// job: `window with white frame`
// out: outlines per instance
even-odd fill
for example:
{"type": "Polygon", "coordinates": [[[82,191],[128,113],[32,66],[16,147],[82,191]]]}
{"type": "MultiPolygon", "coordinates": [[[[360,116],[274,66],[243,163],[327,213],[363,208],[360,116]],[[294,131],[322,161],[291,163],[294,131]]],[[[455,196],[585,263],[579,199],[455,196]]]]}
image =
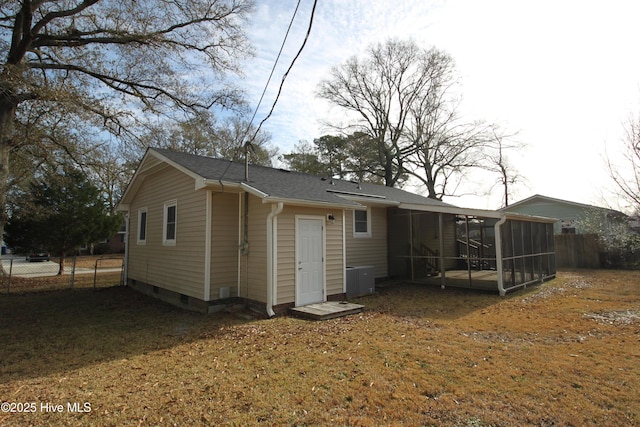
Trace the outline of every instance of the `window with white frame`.
{"type": "Polygon", "coordinates": [[[137,244],[146,244],[147,226],[147,208],[142,208],[138,210],[138,227],[137,240],[137,244]]]}
{"type": "Polygon", "coordinates": [[[176,199],[171,201],[165,202],[164,207],[163,235],[163,244],[168,245],[176,245],[177,219],[177,203],[176,199]]]}
{"type": "Polygon", "coordinates": [[[371,215],[370,208],[359,210],[354,210],[353,215],[353,233],[354,237],[371,237],[371,215]]]}

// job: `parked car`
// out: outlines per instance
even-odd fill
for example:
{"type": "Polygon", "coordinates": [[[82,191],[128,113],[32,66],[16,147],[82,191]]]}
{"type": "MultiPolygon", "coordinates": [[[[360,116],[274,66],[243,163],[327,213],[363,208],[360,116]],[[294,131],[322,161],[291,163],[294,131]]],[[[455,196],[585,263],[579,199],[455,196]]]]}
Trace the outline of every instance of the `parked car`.
{"type": "Polygon", "coordinates": [[[49,261],[50,259],[50,253],[46,251],[31,251],[26,257],[27,262],[40,261],[49,261]]]}

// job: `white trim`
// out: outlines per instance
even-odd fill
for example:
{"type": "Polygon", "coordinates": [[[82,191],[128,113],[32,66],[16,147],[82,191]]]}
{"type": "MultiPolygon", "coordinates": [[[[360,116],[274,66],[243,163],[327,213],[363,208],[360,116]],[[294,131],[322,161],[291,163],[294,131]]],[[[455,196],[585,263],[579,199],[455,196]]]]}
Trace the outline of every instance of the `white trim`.
{"type": "Polygon", "coordinates": [[[178,213],[177,206],[177,199],[175,199],[164,202],[163,213],[163,225],[162,244],[165,246],[176,246],[177,236],[178,213]],[[175,207],[174,230],[174,239],[167,239],[168,219],[168,209],[171,207],[175,207]]]}
{"type": "Polygon", "coordinates": [[[139,209],[138,210],[136,241],[138,245],[146,245],[146,241],[148,230],[148,208],[144,207],[139,209]],[[143,213],[145,216],[145,223],[144,232],[145,238],[140,240],[141,224],[141,219],[143,213]]]}
{"type": "Polygon", "coordinates": [[[296,307],[300,306],[298,287],[298,271],[297,267],[299,262],[299,251],[298,238],[300,233],[299,230],[299,220],[303,219],[320,220],[322,224],[322,285],[322,295],[323,293],[322,302],[326,301],[327,294],[326,289],[326,216],[308,215],[295,215],[295,262],[294,266],[295,270],[294,281],[295,305],[296,307]]]}
{"type": "Polygon", "coordinates": [[[205,222],[205,235],[204,268],[204,301],[210,301],[211,297],[211,265],[212,243],[212,191],[206,191],[205,222]]]}
{"type": "Polygon", "coordinates": [[[533,222],[553,223],[558,219],[552,218],[507,212],[468,208],[464,208],[453,206],[434,206],[417,204],[401,203],[398,207],[405,210],[411,210],[429,212],[471,216],[500,219],[505,215],[509,219],[533,222]]]}
{"type": "Polygon", "coordinates": [[[353,222],[352,226],[353,238],[372,238],[372,220],[371,207],[366,207],[366,209],[354,209],[352,213],[353,217],[353,222]],[[360,231],[356,231],[356,212],[362,212],[362,211],[366,212],[366,216],[367,216],[366,220],[367,230],[366,232],[360,231]]]}
{"type": "Polygon", "coordinates": [[[506,292],[504,286],[502,249],[502,245],[501,226],[508,220],[506,215],[494,224],[494,234],[496,254],[496,261],[497,281],[499,292],[501,296],[505,296],[506,292]]]}
{"type": "Polygon", "coordinates": [[[262,199],[262,203],[274,203],[281,202],[288,205],[293,206],[313,207],[318,208],[335,208],[350,209],[364,207],[364,206],[357,203],[345,203],[331,202],[311,200],[306,200],[280,197],[268,196],[262,199]]]}
{"type": "Polygon", "coordinates": [[[346,212],[344,209],[342,212],[342,244],[343,278],[343,293],[346,294],[347,290],[347,284],[346,261],[346,212]]]}
{"type": "MultiPolygon", "coordinates": [[[[272,246],[273,250],[272,255],[272,274],[273,278],[272,287],[272,304],[277,306],[278,290],[278,216],[274,214],[273,221],[273,228],[272,237],[273,241],[272,246]]],[[[282,213],[282,208],[278,210],[282,213]]]]}
{"type": "Polygon", "coordinates": [[[275,289],[277,286],[277,227],[276,218],[282,211],[284,206],[283,203],[271,204],[271,210],[266,219],[267,233],[267,308],[267,314],[271,317],[275,315],[273,308],[275,289]]]}
{"type": "Polygon", "coordinates": [[[130,233],[130,213],[128,210],[125,215],[125,235],[124,233],[125,241],[125,248],[123,266],[122,285],[126,287],[128,280],[128,275],[129,255],[130,233]]]}

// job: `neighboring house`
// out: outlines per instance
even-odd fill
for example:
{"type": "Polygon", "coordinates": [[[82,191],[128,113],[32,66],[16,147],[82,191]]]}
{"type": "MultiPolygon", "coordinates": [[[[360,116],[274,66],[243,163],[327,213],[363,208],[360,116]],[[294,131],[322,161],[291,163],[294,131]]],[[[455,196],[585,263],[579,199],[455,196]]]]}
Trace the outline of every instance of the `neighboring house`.
{"type": "Polygon", "coordinates": [[[78,253],[81,255],[108,254],[121,254],[125,252],[126,232],[126,224],[123,224],[120,229],[109,238],[90,244],[86,244],[78,249],[78,253]]]}
{"type": "Polygon", "coordinates": [[[554,234],[581,234],[579,222],[596,212],[602,215],[606,222],[626,219],[628,217],[623,213],[615,210],[579,203],[539,195],[535,195],[510,205],[502,210],[507,212],[548,217],[555,218],[554,229],[554,234]]]}
{"type": "Polygon", "coordinates": [[[247,177],[244,164],[152,148],[146,152],[117,209],[127,212],[128,231],[125,276],[129,286],[171,302],[209,312],[219,310],[225,303],[241,300],[271,315],[289,308],[323,301],[344,299],[348,289],[347,272],[350,267],[371,266],[377,280],[393,277],[428,283],[504,291],[555,276],[551,220],[482,210],[464,209],[398,189],[377,185],[325,178],[273,168],[249,166],[247,177]],[[521,245],[522,239],[531,242],[531,235],[536,236],[535,244],[521,245]]]}

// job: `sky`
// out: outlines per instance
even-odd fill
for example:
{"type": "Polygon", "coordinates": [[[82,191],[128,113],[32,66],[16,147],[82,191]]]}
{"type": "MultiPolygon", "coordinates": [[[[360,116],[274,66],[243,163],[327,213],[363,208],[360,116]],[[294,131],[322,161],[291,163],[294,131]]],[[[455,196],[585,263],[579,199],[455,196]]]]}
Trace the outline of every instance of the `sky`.
{"type": "MultiPolygon", "coordinates": [[[[422,0],[318,0],[310,36],[301,54],[288,75],[273,114],[262,127],[272,135],[272,143],[282,153],[289,153],[300,140],[310,141],[331,132],[322,123],[340,116],[341,111],[316,96],[319,82],[328,78],[331,67],[338,66],[354,55],[362,57],[370,45],[393,38],[413,40],[423,47],[444,50],[453,57],[460,80],[463,99],[460,109],[465,118],[487,120],[517,134],[516,139],[527,147],[508,154],[509,161],[526,180],[514,188],[512,202],[537,194],[582,203],[624,209],[624,205],[615,198],[605,161],[606,154],[617,162],[626,119],[638,113],[640,102],[640,25],[636,24],[640,13],[640,2],[633,0],[592,1],[422,0]]],[[[257,55],[246,63],[243,84],[252,107],[257,105],[281,46],[298,0],[259,0],[248,31],[257,55]]],[[[303,42],[314,0],[300,0],[300,5],[278,65],[255,119],[257,124],[266,116],[274,100],[282,77],[303,42]]],[[[469,183],[458,192],[476,194],[459,197],[446,197],[444,201],[460,206],[483,209],[498,209],[501,202],[500,187],[488,193],[494,178],[481,173],[471,173],[469,183]]]]}

